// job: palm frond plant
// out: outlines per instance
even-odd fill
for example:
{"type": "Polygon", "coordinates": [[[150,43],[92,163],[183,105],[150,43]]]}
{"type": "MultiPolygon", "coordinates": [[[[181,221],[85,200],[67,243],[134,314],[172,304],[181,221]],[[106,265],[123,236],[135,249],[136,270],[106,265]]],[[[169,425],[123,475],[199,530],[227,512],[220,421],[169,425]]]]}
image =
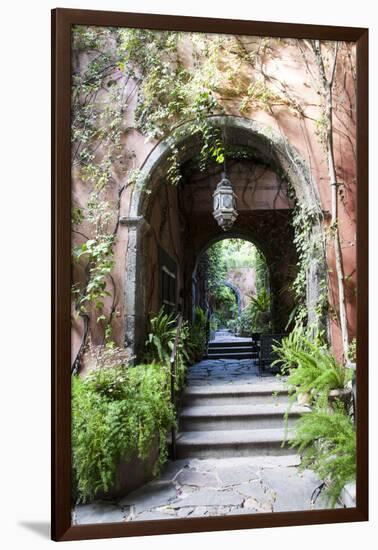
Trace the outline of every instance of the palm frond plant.
{"type": "Polygon", "coordinates": [[[246,333],[249,334],[253,332],[269,332],[271,328],[270,317],[271,317],[270,312],[271,302],[270,295],[266,288],[262,288],[260,292],[256,296],[252,296],[250,303],[242,310],[240,324],[242,333],[246,333]]]}
{"type": "Polygon", "coordinates": [[[201,359],[205,351],[206,343],[206,312],[199,306],[195,306],[194,317],[193,323],[190,325],[189,332],[189,338],[187,342],[188,346],[190,346],[191,358],[192,361],[195,362],[201,359]]]}
{"type": "Polygon", "coordinates": [[[145,346],[146,347],[145,358],[147,362],[157,361],[165,364],[169,363],[171,353],[176,332],[176,320],[174,315],[165,312],[163,308],[161,308],[158,314],[150,319],[150,327],[145,346]]]}
{"type": "MultiPolygon", "coordinates": [[[[150,329],[145,344],[146,349],[144,358],[147,363],[156,362],[166,366],[170,365],[170,360],[176,335],[177,319],[172,313],[166,313],[162,307],[158,314],[150,319],[150,329]]],[[[191,357],[193,350],[190,340],[190,335],[189,326],[187,321],[183,321],[181,327],[180,335],[177,348],[176,369],[176,389],[181,388],[185,378],[186,367],[191,361],[191,357]]]]}
{"type": "Polygon", "coordinates": [[[255,296],[257,297],[252,297],[251,301],[252,321],[256,328],[262,323],[263,323],[262,319],[263,315],[269,314],[270,310],[270,295],[265,287],[255,296]]]}

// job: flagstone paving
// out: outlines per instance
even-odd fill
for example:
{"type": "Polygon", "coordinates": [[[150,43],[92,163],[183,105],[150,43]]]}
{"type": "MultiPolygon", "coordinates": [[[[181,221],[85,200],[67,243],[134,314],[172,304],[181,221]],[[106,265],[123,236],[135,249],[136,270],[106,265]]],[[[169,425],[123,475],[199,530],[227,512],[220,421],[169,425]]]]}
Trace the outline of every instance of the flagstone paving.
{"type": "MultiPolygon", "coordinates": [[[[311,470],[299,471],[300,458],[292,453],[278,456],[233,456],[225,458],[186,458],[166,463],[159,477],[117,501],[97,501],[87,504],[78,504],[73,511],[73,524],[79,524],[151,520],[163,520],[178,518],[247,514],[318,509],[328,507],[322,494],[315,500],[321,481],[311,470]]],[[[224,360],[205,360],[189,368],[188,377],[188,388],[194,387],[193,392],[203,391],[227,391],[226,386],[231,386],[233,393],[242,386],[252,384],[264,387],[271,385],[273,393],[279,383],[275,377],[260,377],[256,364],[250,360],[224,360]],[[213,390],[206,386],[215,386],[213,390]]]]}
{"type": "Polygon", "coordinates": [[[265,380],[266,382],[267,378],[258,377],[258,366],[253,360],[245,359],[239,360],[220,359],[216,360],[204,360],[194,365],[189,369],[188,378],[188,384],[193,385],[212,385],[235,384],[239,385],[245,383],[249,384],[258,382],[258,380],[265,380]]]}
{"type": "Polygon", "coordinates": [[[326,508],[326,503],[321,496],[313,503],[313,499],[321,482],[315,474],[309,470],[300,471],[298,467],[300,461],[298,456],[291,455],[280,457],[244,457],[221,459],[191,459],[168,462],[160,478],[150,482],[116,502],[97,501],[90,504],[77,505],[73,514],[73,523],[78,524],[130,521],[155,520],[223,515],[306,510],[326,508]]]}

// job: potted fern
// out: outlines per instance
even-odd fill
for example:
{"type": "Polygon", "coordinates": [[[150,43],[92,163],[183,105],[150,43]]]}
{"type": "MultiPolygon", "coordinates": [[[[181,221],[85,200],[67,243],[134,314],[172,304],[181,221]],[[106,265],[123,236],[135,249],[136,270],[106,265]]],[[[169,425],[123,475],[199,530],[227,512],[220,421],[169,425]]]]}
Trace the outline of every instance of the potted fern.
{"type": "Polygon", "coordinates": [[[315,343],[308,339],[302,329],[298,329],[282,341],[281,345],[273,347],[279,358],[276,362],[281,362],[281,371],[288,375],[286,380],[292,400],[296,400],[301,404],[311,405],[316,400],[328,401],[331,406],[336,399],[341,400],[346,407],[350,401],[351,391],[347,386],[351,378],[351,371],[339,363],[325,345],[320,343],[315,343]]]}
{"type": "Polygon", "coordinates": [[[347,484],[355,482],[356,470],[356,433],[354,423],[345,412],[341,403],[335,403],[332,415],[325,409],[317,407],[309,414],[304,415],[298,420],[294,438],[290,445],[296,448],[301,455],[301,469],[310,468],[316,472],[320,479],[324,480],[325,495],[331,507],[335,506],[341,495],[343,489],[347,484]]]}

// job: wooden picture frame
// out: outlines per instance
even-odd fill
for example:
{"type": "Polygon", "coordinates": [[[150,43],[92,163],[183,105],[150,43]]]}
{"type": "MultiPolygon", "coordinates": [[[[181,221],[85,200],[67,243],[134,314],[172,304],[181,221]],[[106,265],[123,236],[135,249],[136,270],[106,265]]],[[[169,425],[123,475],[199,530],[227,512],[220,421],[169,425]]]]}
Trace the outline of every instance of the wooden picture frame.
{"type": "Polygon", "coordinates": [[[52,519],[52,539],[58,541],[194,532],[361,521],[368,521],[368,247],[368,30],[363,28],[292,24],[160,15],[65,9],[52,10],[52,284],[52,519]],[[357,503],[355,508],[268,513],[249,515],[166,520],[84,525],[71,525],[71,425],[70,320],[71,316],[70,301],[71,222],[70,217],[71,192],[70,103],[71,68],[71,27],[77,24],[155,29],[295,38],[353,41],[357,47],[357,256],[358,281],[357,304],[357,335],[358,341],[357,364],[357,503]]]}

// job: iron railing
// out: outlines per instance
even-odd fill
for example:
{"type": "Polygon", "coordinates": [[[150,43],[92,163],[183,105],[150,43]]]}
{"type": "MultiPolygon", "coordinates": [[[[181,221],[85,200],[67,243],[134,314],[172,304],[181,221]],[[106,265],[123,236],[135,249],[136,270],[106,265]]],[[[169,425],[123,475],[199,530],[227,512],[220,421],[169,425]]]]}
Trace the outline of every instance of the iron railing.
{"type": "MultiPolygon", "coordinates": [[[[170,358],[170,374],[171,396],[171,403],[176,414],[177,411],[176,394],[176,388],[177,354],[181,329],[183,319],[182,314],[179,314],[177,318],[177,322],[175,338],[173,347],[170,358]]],[[[176,425],[174,424],[171,430],[171,459],[176,461],[176,425]]]]}

